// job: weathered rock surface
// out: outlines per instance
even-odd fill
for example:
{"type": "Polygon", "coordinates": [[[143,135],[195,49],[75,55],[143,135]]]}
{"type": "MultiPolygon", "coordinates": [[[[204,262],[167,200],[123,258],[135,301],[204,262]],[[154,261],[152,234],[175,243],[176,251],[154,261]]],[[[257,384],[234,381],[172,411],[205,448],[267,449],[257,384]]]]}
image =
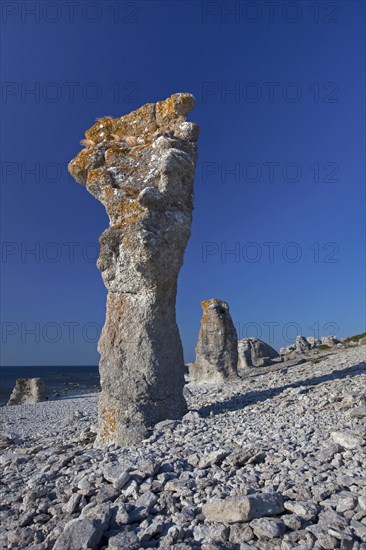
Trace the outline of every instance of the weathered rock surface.
{"type": "Polygon", "coordinates": [[[229,307],[227,303],[218,299],[215,298],[201,302],[203,313],[201,320],[201,325],[196,348],[196,359],[195,363],[189,365],[189,370],[190,380],[197,383],[204,382],[222,382],[237,378],[238,352],[237,346],[238,346],[236,330],[229,312],[229,307]]]}
{"type": "Polygon", "coordinates": [[[45,386],[40,378],[22,378],[16,380],[15,386],[11,394],[7,405],[32,404],[37,403],[43,401],[47,399],[45,386]]]}
{"type": "Polygon", "coordinates": [[[277,351],[265,342],[257,338],[244,338],[238,342],[238,369],[244,369],[250,367],[266,366],[271,364],[271,360],[280,357],[277,351]]]}
{"type": "Polygon", "coordinates": [[[263,517],[251,521],[250,526],[255,534],[260,540],[265,539],[263,540],[277,538],[284,535],[286,529],[283,520],[278,518],[267,518],[263,517]]]}
{"type": "Polygon", "coordinates": [[[86,133],[86,146],[69,165],[69,172],[94,196],[104,205],[110,220],[110,225],[100,238],[101,249],[98,264],[108,291],[106,320],[99,343],[101,385],[102,389],[99,407],[99,419],[98,444],[115,443],[122,446],[138,442],[145,436],[147,427],[168,418],[180,418],[187,408],[183,395],[184,375],[183,351],[176,322],[175,307],[178,274],[182,264],[184,251],[190,234],[193,204],[193,184],[197,150],[198,126],[185,120],[194,105],[194,96],[183,92],[155,104],[147,104],[132,113],[117,119],[106,117],[99,120],[86,133]]]}
{"type": "Polygon", "coordinates": [[[263,517],[268,515],[272,516],[280,514],[284,511],[283,500],[283,496],[278,493],[264,493],[262,494],[256,494],[245,496],[241,498],[237,498],[218,500],[214,500],[202,506],[202,511],[207,521],[212,522],[222,522],[226,524],[247,522],[255,518],[263,517]]]}
{"type": "Polygon", "coordinates": [[[74,550],[78,549],[83,550],[92,549],[96,549],[103,533],[101,527],[96,525],[91,521],[87,519],[74,519],[66,524],[63,533],[58,538],[52,550],[74,550]]]}

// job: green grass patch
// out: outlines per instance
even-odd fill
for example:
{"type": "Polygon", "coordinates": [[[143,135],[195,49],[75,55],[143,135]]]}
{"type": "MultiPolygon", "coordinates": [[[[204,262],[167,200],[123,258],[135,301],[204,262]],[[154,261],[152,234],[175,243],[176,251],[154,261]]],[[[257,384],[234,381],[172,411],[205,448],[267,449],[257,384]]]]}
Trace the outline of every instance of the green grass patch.
{"type": "Polygon", "coordinates": [[[352,342],[357,342],[362,339],[366,337],[366,332],[346,338],[343,342],[345,344],[352,342]]]}
{"type": "Polygon", "coordinates": [[[318,348],[320,350],[326,350],[330,349],[330,346],[329,346],[325,344],[321,344],[323,345],[319,345],[318,348]]]}

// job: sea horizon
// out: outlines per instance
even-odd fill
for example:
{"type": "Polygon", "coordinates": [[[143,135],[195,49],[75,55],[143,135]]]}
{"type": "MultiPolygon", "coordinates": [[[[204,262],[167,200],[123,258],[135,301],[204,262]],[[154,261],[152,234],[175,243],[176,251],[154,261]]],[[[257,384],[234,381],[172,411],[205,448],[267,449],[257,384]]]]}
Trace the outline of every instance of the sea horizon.
{"type": "Polygon", "coordinates": [[[94,392],[99,391],[100,387],[99,382],[99,369],[98,365],[20,365],[16,366],[6,365],[0,365],[0,405],[6,404],[18,378],[41,378],[46,388],[46,393],[49,400],[60,399],[67,396],[82,395],[94,392]]]}

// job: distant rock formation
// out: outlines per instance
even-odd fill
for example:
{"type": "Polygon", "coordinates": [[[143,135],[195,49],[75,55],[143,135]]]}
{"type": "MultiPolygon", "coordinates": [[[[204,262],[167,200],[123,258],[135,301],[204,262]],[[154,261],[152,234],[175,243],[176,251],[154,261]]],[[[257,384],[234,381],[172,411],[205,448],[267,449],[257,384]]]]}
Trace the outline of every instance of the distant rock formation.
{"type": "Polygon", "coordinates": [[[238,369],[244,369],[250,367],[258,367],[270,365],[273,359],[279,358],[279,354],[276,350],[266,343],[258,338],[244,338],[238,342],[238,369]]]}
{"type": "Polygon", "coordinates": [[[69,170],[75,179],[105,206],[111,224],[100,237],[101,248],[98,264],[108,291],[106,320],[99,343],[101,386],[97,443],[125,446],[139,442],[146,434],[147,427],[163,420],[180,418],[187,410],[183,395],[184,377],[183,351],[176,321],[175,307],[178,275],[183,261],[183,256],[190,233],[193,204],[193,184],[197,151],[198,125],[185,121],[195,102],[193,96],[182,92],[155,104],[147,104],[121,118],[106,117],[99,120],[86,132],[85,148],[69,163],[69,170]]]}
{"type": "Polygon", "coordinates": [[[341,342],[334,336],[326,336],[321,338],[321,344],[319,345],[326,345],[330,347],[337,345],[337,344],[341,342]]]}
{"type": "Polygon", "coordinates": [[[319,338],[308,336],[310,337],[305,338],[304,336],[298,335],[296,338],[295,344],[280,349],[280,355],[286,360],[294,358],[300,356],[305,356],[311,354],[314,349],[314,353],[319,353],[315,350],[321,350],[334,347],[342,344],[335,336],[327,336],[319,338]]]}
{"type": "Polygon", "coordinates": [[[297,337],[296,335],[295,347],[295,351],[299,354],[305,354],[311,349],[311,345],[310,344],[304,336],[298,335],[297,337]]]}
{"type": "Polygon", "coordinates": [[[7,403],[8,406],[22,404],[34,404],[43,401],[47,399],[45,386],[40,378],[21,378],[16,380],[15,386],[7,403]]]}
{"type": "Polygon", "coordinates": [[[196,359],[195,363],[189,365],[190,380],[195,383],[204,382],[223,382],[237,377],[238,352],[237,345],[237,333],[229,312],[229,307],[227,303],[218,299],[214,298],[209,300],[201,302],[203,313],[196,351],[196,359]]]}

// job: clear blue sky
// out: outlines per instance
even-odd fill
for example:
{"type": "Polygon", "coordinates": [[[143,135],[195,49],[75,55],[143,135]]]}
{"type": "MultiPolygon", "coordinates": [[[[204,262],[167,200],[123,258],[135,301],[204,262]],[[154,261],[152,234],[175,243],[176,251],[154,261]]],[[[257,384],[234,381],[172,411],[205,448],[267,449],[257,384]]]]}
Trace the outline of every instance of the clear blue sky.
{"type": "Polygon", "coordinates": [[[108,224],[103,207],[67,174],[66,165],[80,149],[79,141],[96,118],[104,115],[121,116],[145,103],[164,99],[174,92],[190,91],[198,101],[189,118],[200,125],[199,158],[196,174],[194,223],[179,281],[177,316],[187,361],[192,361],[201,317],[200,300],[217,297],[227,301],[240,336],[259,336],[277,348],[295,338],[296,333],[347,336],[364,330],[365,30],[365,3],[361,1],[316,2],[308,1],[266,3],[181,1],[78,2],[72,8],[62,3],[38,2],[2,2],[2,182],[2,296],[1,305],[2,365],[98,364],[96,345],[98,329],[104,323],[106,291],[95,263],[98,237],[108,224]]]}

